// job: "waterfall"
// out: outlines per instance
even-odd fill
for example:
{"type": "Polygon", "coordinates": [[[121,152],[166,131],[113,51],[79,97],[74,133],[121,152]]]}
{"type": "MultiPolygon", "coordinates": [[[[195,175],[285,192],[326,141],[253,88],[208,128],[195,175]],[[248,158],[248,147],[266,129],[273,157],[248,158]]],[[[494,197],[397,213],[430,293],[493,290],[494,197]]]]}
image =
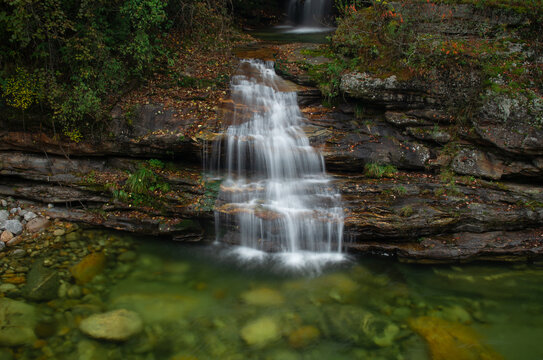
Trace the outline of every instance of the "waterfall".
{"type": "Polygon", "coordinates": [[[330,20],[326,18],[330,15],[332,5],[330,0],[289,0],[287,12],[290,21],[294,24],[306,27],[320,27],[330,20]]]}
{"type": "Polygon", "coordinates": [[[323,157],[311,146],[302,128],[303,118],[297,102],[297,92],[280,91],[284,81],[274,73],[273,63],[256,60],[242,60],[238,72],[231,80],[231,92],[230,115],[227,119],[228,126],[220,142],[215,143],[213,158],[216,170],[223,174],[224,179],[221,185],[215,211],[219,240],[227,241],[235,236],[244,247],[264,251],[276,251],[293,254],[302,252],[321,253],[340,253],[342,247],[343,213],[340,195],[325,172],[323,157]]]}

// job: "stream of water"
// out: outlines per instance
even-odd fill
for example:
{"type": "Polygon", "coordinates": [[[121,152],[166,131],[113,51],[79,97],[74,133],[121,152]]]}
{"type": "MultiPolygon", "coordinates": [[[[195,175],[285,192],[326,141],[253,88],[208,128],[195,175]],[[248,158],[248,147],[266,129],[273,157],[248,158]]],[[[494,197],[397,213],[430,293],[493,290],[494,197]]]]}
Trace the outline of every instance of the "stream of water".
{"type": "Polygon", "coordinates": [[[242,254],[248,257],[263,257],[261,251],[279,252],[285,263],[300,266],[309,261],[327,261],[340,259],[343,233],[343,212],[340,195],[325,172],[323,158],[311,145],[302,129],[303,119],[297,100],[296,91],[281,91],[283,80],[275,74],[273,62],[266,62],[258,60],[242,60],[238,71],[231,81],[232,102],[231,117],[227,121],[228,126],[222,141],[216,143],[213,162],[219,174],[223,171],[225,178],[221,185],[216,210],[217,233],[222,240],[221,227],[227,230],[226,236],[240,242],[243,248],[242,254]]]}

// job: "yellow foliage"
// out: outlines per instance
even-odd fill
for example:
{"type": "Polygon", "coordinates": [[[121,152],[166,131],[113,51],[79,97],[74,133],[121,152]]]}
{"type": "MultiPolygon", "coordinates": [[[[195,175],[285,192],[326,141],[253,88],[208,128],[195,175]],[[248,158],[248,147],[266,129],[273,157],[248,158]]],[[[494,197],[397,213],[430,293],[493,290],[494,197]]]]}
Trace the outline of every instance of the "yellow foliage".
{"type": "Polygon", "coordinates": [[[25,69],[18,67],[15,75],[7,79],[7,80],[3,87],[3,96],[8,105],[18,109],[25,110],[34,102],[37,96],[35,77],[27,72],[25,69]]]}

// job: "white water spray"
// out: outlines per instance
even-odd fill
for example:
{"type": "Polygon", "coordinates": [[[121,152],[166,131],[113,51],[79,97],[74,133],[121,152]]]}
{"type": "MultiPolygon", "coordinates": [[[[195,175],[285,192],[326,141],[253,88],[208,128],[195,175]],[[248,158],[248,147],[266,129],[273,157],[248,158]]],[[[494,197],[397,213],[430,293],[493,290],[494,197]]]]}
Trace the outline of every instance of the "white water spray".
{"type": "Polygon", "coordinates": [[[220,189],[216,210],[216,217],[219,233],[228,232],[218,237],[222,240],[235,243],[240,242],[243,247],[261,251],[275,251],[296,255],[285,262],[314,258],[316,253],[323,255],[322,260],[326,261],[326,253],[336,258],[342,247],[343,213],[340,194],[336,190],[325,172],[323,158],[310,144],[302,128],[303,118],[298,105],[296,92],[280,92],[282,79],[275,74],[273,63],[254,60],[243,60],[237,75],[232,78],[232,117],[221,142],[214,145],[214,166],[226,173],[220,189]]]}

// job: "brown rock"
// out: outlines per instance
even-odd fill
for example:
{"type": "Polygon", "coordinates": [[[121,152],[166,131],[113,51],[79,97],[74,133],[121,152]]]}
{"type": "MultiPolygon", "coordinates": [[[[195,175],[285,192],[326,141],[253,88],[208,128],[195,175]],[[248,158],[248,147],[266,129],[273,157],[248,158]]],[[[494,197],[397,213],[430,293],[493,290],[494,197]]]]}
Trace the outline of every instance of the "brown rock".
{"type": "Polygon", "coordinates": [[[106,262],[106,257],[104,253],[92,253],[83,258],[79,263],[71,267],[70,271],[72,275],[75,279],[78,284],[84,284],[88,282],[104,270],[106,262]]]}
{"type": "Polygon", "coordinates": [[[13,246],[17,245],[23,241],[25,239],[21,236],[16,236],[9,240],[6,244],[8,246],[13,246]]]}
{"type": "Polygon", "coordinates": [[[0,241],[6,243],[12,239],[13,238],[13,234],[10,231],[6,230],[5,231],[4,230],[0,236],[0,241]]]}
{"type": "Polygon", "coordinates": [[[317,340],[320,336],[320,332],[316,327],[312,326],[304,326],[292,332],[289,336],[289,344],[294,348],[300,348],[305,347],[311,343],[317,340]]]}
{"type": "Polygon", "coordinates": [[[479,335],[473,330],[467,326],[456,323],[449,322],[440,318],[430,317],[420,317],[409,320],[409,324],[413,329],[427,341],[433,359],[437,360],[456,359],[460,360],[481,359],[494,359],[498,360],[503,358],[492,349],[481,343],[479,335]]]}
{"type": "Polygon", "coordinates": [[[40,231],[46,228],[50,225],[50,223],[48,219],[42,217],[38,217],[31,220],[26,224],[26,230],[31,233],[35,233],[40,231]]]}

